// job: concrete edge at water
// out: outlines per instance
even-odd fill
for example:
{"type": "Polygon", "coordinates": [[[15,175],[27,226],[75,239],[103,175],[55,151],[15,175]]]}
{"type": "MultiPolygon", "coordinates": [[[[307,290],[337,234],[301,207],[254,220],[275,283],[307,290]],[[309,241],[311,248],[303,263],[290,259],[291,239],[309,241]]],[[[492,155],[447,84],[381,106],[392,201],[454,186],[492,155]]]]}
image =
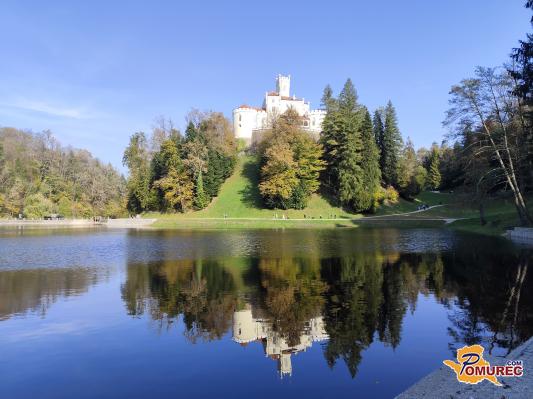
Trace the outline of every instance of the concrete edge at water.
{"type": "Polygon", "coordinates": [[[138,218],[124,218],[122,219],[109,219],[106,221],[96,222],[89,219],[74,219],[52,220],[0,220],[0,227],[24,227],[47,228],[80,228],[97,227],[120,228],[140,228],[147,227],[153,224],[158,219],[138,218]]]}
{"type": "Polygon", "coordinates": [[[508,360],[522,360],[524,365],[524,374],[522,377],[502,378],[498,378],[504,387],[499,387],[494,385],[488,381],[483,381],[475,385],[470,385],[459,382],[453,372],[447,366],[443,365],[437,370],[423,378],[396,397],[398,399],[436,398],[463,399],[485,399],[489,398],[500,399],[525,399],[530,398],[533,391],[533,351],[533,336],[531,338],[516,348],[508,355],[504,357],[493,357],[484,352],[484,358],[489,361],[492,365],[502,365],[508,360]]]}

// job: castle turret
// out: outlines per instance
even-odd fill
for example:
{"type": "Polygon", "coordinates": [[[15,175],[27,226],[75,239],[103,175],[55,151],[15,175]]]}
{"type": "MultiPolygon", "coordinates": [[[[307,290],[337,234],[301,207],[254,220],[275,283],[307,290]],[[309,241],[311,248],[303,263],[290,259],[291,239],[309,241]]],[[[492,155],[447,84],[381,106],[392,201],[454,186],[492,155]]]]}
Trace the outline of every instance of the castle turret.
{"type": "Polygon", "coordinates": [[[279,74],[276,79],[276,89],[277,93],[281,96],[288,97],[290,96],[290,75],[286,76],[279,74]]]}

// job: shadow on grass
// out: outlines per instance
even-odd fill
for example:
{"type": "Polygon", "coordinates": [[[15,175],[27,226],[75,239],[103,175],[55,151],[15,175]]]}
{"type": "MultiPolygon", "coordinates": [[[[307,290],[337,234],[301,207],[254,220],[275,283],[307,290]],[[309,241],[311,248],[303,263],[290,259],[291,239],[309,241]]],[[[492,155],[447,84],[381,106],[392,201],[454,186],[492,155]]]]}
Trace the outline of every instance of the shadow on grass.
{"type": "Polygon", "coordinates": [[[259,209],[263,208],[262,198],[261,197],[258,186],[259,182],[259,166],[257,161],[254,157],[253,159],[246,161],[243,167],[241,175],[247,180],[245,188],[239,191],[240,196],[241,194],[242,201],[246,206],[250,207],[254,207],[259,209]]]}

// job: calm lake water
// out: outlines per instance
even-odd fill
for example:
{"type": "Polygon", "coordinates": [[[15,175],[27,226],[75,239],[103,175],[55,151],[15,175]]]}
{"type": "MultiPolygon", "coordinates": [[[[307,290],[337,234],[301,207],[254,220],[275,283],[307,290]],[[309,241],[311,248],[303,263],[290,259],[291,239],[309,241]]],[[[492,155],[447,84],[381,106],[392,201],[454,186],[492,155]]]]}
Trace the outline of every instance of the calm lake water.
{"type": "Polygon", "coordinates": [[[502,239],[462,234],[443,229],[406,229],[365,228],[352,230],[202,231],[50,230],[0,230],[0,398],[157,398],[162,397],[221,398],[382,398],[393,397],[455,355],[453,350],[466,344],[480,343],[494,355],[503,355],[533,334],[533,271],[527,271],[531,253],[502,239]]]}

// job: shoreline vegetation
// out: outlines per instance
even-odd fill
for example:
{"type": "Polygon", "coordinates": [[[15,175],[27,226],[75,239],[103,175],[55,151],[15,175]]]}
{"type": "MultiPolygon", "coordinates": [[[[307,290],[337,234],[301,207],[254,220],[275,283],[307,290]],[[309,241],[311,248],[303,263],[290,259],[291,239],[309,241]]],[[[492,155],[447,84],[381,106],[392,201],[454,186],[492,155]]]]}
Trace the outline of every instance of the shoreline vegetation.
{"type": "Polygon", "coordinates": [[[310,199],[308,206],[302,210],[274,210],[261,207],[259,191],[255,189],[258,176],[250,171],[257,170],[251,164],[257,161],[251,156],[240,156],[237,162],[235,172],[222,185],[219,194],[208,207],[202,210],[185,213],[169,213],[147,212],[142,217],[157,219],[149,228],[190,229],[236,229],[281,228],[357,228],[366,226],[417,227],[440,227],[491,235],[500,235],[518,223],[513,205],[512,198],[495,198],[487,201],[485,215],[487,222],[483,227],[480,223],[479,211],[472,206],[468,196],[460,193],[422,192],[412,201],[401,199],[397,203],[380,207],[375,214],[366,215],[353,213],[332,204],[326,196],[315,193],[310,199]],[[422,205],[427,205],[428,209],[416,209],[422,205]]]}
{"type": "Polygon", "coordinates": [[[221,184],[219,193],[207,207],[199,211],[191,211],[183,213],[144,212],[141,219],[135,218],[110,219],[110,224],[94,222],[90,219],[34,220],[0,219],[0,226],[38,227],[92,227],[100,225],[112,228],[211,229],[294,229],[333,228],[363,228],[369,226],[400,228],[446,228],[487,235],[501,235],[519,223],[511,197],[495,197],[487,200],[485,206],[486,224],[481,226],[479,212],[467,194],[456,192],[423,191],[411,201],[400,198],[396,204],[383,205],[373,214],[353,213],[340,206],[335,205],[332,199],[321,193],[313,194],[310,198],[307,207],[301,210],[291,209],[284,210],[264,208],[258,186],[259,176],[256,156],[240,155],[237,160],[233,174],[221,184]],[[424,204],[427,209],[419,209],[424,204]]]}

